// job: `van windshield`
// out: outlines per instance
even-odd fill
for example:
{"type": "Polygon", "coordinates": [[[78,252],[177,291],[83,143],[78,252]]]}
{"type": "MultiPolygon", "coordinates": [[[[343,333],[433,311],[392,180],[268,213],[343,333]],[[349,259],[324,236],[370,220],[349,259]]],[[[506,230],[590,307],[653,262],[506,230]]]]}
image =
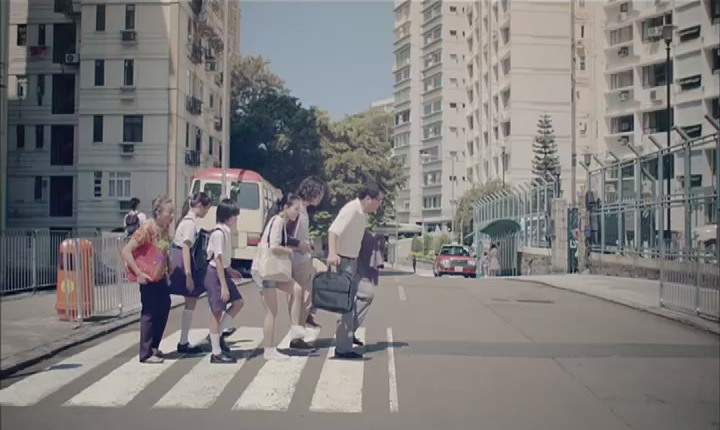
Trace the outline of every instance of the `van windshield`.
{"type": "MultiPolygon", "coordinates": [[[[260,207],[259,184],[252,182],[236,182],[231,185],[230,196],[233,199],[238,203],[241,209],[252,210],[256,210],[260,207]]],[[[222,185],[219,183],[206,183],[204,186],[203,191],[211,197],[211,206],[217,206],[221,197],[222,185]]]]}

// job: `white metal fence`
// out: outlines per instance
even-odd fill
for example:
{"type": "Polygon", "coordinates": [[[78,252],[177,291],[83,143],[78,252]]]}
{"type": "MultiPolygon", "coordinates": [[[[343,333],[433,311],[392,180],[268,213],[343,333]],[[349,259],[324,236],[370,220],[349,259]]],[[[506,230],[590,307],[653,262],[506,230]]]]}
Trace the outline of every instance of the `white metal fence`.
{"type": "Polygon", "coordinates": [[[0,293],[20,292],[56,284],[58,264],[58,250],[61,242],[67,238],[67,233],[44,230],[6,230],[0,232],[0,293]]]}

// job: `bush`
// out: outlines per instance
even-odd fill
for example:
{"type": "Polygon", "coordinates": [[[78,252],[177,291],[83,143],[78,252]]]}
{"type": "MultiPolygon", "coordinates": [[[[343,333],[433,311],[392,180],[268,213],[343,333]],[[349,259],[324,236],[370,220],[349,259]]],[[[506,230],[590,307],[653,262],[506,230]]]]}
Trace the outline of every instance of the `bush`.
{"type": "Polygon", "coordinates": [[[426,255],[432,253],[433,251],[433,239],[431,235],[426,233],[423,237],[423,251],[426,255]]]}
{"type": "Polygon", "coordinates": [[[444,233],[443,234],[436,237],[435,238],[433,245],[433,253],[438,252],[443,245],[450,243],[450,239],[448,235],[444,233]]]}
{"type": "Polygon", "coordinates": [[[411,247],[411,251],[414,253],[421,253],[424,251],[423,247],[423,243],[421,239],[418,237],[414,237],[412,240],[411,247]]]}

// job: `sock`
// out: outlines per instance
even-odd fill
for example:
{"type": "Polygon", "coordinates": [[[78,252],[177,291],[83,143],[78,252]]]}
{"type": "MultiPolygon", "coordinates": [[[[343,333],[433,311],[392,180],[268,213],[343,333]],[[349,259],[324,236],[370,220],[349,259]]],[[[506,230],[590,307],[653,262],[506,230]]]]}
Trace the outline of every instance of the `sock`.
{"type": "Polygon", "coordinates": [[[305,331],[302,325],[292,325],[290,331],[290,337],[292,340],[299,339],[303,339],[305,335],[305,331]]]}
{"type": "Polygon", "coordinates": [[[222,351],[221,352],[220,343],[220,334],[218,333],[212,334],[214,333],[210,333],[210,338],[212,350],[212,354],[215,355],[220,355],[222,351]]]}
{"type": "Polygon", "coordinates": [[[220,323],[220,332],[223,332],[230,328],[232,323],[233,318],[226,312],[224,312],[221,318],[220,323]]]}
{"type": "Polygon", "coordinates": [[[193,310],[185,309],[182,314],[181,321],[181,333],[179,343],[182,344],[186,344],[190,341],[188,339],[189,335],[189,331],[191,327],[192,322],[193,310]]]}

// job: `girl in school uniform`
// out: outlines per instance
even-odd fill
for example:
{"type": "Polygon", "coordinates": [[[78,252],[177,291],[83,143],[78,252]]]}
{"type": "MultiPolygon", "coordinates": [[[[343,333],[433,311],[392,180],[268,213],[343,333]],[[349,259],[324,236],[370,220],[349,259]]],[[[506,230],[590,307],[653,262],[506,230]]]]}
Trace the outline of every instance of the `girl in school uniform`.
{"type": "Polygon", "coordinates": [[[216,218],[217,225],[210,235],[206,252],[210,260],[204,280],[204,286],[207,292],[209,306],[212,314],[210,320],[210,340],[212,351],[210,359],[211,363],[237,363],[236,359],[229,354],[229,348],[225,345],[221,346],[221,330],[229,326],[232,320],[243,307],[242,297],[233,281],[233,276],[237,277],[238,273],[231,269],[232,246],[231,241],[232,235],[231,226],[235,226],[240,210],[238,205],[233,199],[223,199],[217,207],[216,218]],[[226,305],[229,301],[231,305],[226,311],[226,305]]]}
{"type": "MultiPolygon", "coordinates": [[[[303,329],[300,325],[300,315],[303,293],[301,285],[292,279],[287,282],[278,282],[262,279],[258,271],[259,266],[257,256],[253,261],[251,268],[252,278],[259,290],[265,307],[265,314],[263,327],[264,337],[264,359],[269,360],[286,360],[290,357],[277,351],[274,338],[274,328],[278,307],[276,290],[279,289],[292,297],[291,308],[291,339],[301,338],[303,329]]],[[[269,248],[271,252],[277,255],[285,255],[289,257],[293,255],[294,250],[287,246],[286,222],[297,220],[301,209],[302,202],[299,196],[291,194],[282,198],[280,203],[282,208],[281,212],[270,219],[265,227],[259,246],[269,248]]]]}
{"type": "Polygon", "coordinates": [[[144,363],[163,363],[163,353],[158,349],[167,323],[171,302],[168,290],[169,228],[174,218],[174,206],[172,200],[166,196],[160,196],[152,201],[152,219],[141,225],[121,252],[124,261],[128,269],[140,285],[141,301],[140,341],[139,348],[139,362],[144,363]],[[140,247],[144,250],[152,249],[144,255],[153,255],[153,261],[144,261],[144,257],[137,261],[134,254],[140,247]],[[144,269],[140,269],[137,262],[142,262],[144,269]]]}
{"type": "Polygon", "coordinates": [[[170,286],[169,290],[171,295],[180,295],[185,297],[185,305],[181,320],[181,334],[177,349],[178,353],[193,354],[198,354],[203,352],[199,346],[190,346],[188,337],[192,322],[192,317],[198,298],[205,290],[202,275],[195,268],[195,263],[192,259],[191,249],[194,245],[198,235],[197,220],[205,217],[210,207],[211,201],[210,197],[204,192],[199,192],[187,200],[183,206],[182,213],[176,227],[175,235],[171,247],[171,262],[172,266],[170,278],[170,286]]]}

